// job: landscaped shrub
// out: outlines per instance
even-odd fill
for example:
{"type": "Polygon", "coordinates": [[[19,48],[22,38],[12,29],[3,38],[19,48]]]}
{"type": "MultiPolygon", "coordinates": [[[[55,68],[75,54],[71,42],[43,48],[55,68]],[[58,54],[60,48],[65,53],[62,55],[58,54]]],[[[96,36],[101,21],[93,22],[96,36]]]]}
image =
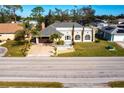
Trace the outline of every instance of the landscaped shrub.
{"type": "Polygon", "coordinates": [[[100,41],[101,40],[97,39],[96,38],[95,43],[99,43],[100,41]]]}
{"type": "Polygon", "coordinates": [[[109,50],[110,49],[114,49],[114,47],[110,45],[106,46],[105,48],[109,50]]]}
{"type": "Polygon", "coordinates": [[[57,40],[57,45],[64,45],[64,41],[63,40],[59,40],[58,42],[57,40]]]}
{"type": "Polygon", "coordinates": [[[7,40],[10,40],[10,38],[7,38],[7,40]]]}

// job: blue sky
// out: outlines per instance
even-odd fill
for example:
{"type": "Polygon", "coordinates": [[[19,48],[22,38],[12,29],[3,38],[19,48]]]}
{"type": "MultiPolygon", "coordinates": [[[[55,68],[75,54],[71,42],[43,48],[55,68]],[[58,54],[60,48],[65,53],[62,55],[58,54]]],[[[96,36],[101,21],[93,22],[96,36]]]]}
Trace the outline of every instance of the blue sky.
{"type": "MultiPolygon", "coordinates": [[[[98,15],[102,15],[106,14],[107,15],[111,15],[112,14],[113,15],[124,14],[124,5],[92,5],[92,8],[96,10],[96,13],[94,14],[98,15]]],[[[53,9],[58,8],[65,10],[66,9],[71,9],[75,7],[72,5],[41,5],[44,9],[45,10],[44,15],[45,15],[48,13],[49,9],[55,10],[53,9]]],[[[37,5],[23,5],[23,12],[21,12],[17,11],[17,14],[25,17],[30,15],[31,11],[34,7],[39,6],[37,5]]],[[[84,6],[85,5],[80,6],[82,5],[76,7],[80,7],[79,8],[84,6]]]]}

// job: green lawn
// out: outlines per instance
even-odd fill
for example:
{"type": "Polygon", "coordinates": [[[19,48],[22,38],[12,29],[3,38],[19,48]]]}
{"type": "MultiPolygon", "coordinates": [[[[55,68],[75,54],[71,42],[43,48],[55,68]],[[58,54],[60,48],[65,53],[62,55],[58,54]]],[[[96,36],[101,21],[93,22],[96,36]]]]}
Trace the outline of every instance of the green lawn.
{"type": "Polygon", "coordinates": [[[8,50],[8,51],[5,56],[14,57],[23,57],[24,56],[22,52],[22,48],[24,47],[24,44],[19,44],[21,45],[16,44],[16,42],[11,40],[8,40],[7,43],[3,44],[2,46],[6,47],[8,50]]]}
{"type": "Polygon", "coordinates": [[[6,88],[10,87],[17,88],[41,88],[39,87],[44,88],[63,88],[64,87],[62,83],[56,82],[0,82],[0,88],[6,88]]]}
{"type": "Polygon", "coordinates": [[[83,43],[85,42],[81,43],[77,43],[74,45],[75,51],[76,52],[66,53],[60,54],[57,56],[66,57],[75,57],[90,56],[95,56],[93,57],[98,56],[124,56],[124,49],[117,45],[116,43],[104,41],[102,39],[99,43],[91,42],[83,43]],[[110,45],[116,48],[116,50],[114,51],[110,51],[105,48],[107,46],[110,45]]]}
{"type": "Polygon", "coordinates": [[[108,84],[109,86],[115,88],[113,87],[118,88],[124,88],[124,81],[112,81],[114,82],[109,82],[108,84]]]}

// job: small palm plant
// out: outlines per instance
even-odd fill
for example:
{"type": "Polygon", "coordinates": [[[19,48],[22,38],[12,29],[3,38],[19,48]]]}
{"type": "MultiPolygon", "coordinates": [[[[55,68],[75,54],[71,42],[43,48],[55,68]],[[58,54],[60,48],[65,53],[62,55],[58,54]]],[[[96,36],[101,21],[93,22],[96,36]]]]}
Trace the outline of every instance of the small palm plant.
{"type": "Polygon", "coordinates": [[[58,41],[60,41],[61,37],[59,34],[55,33],[50,36],[50,40],[54,42],[54,44],[58,41]]]}

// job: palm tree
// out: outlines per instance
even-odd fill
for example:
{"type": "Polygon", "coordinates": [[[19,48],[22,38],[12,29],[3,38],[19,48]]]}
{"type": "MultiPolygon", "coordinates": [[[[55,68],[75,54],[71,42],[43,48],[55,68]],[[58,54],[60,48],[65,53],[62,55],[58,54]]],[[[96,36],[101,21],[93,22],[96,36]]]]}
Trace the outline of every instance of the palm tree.
{"type": "Polygon", "coordinates": [[[74,26],[73,24],[72,31],[72,45],[74,45],[74,26]]]}
{"type": "Polygon", "coordinates": [[[59,34],[55,33],[50,36],[50,40],[54,42],[54,43],[59,40],[60,42],[61,36],[59,34]]]}
{"type": "Polygon", "coordinates": [[[34,19],[38,21],[39,19],[42,15],[44,11],[44,9],[40,6],[36,7],[31,10],[31,15],[30,16],[34,18],[34,19]]]}
{"type": "MultiPolygon", "coordinates": [[[[19,33],[22,34],[24,35],[24,38],[25,39],[21,38],[24,40],[26,40],[29,46],[31,44],[31,40],[34,35],[38,35],[39,34],[36,27],[31,24],[29,24],[29,21],[27,21],[22,24],[21,25],[23,28],[23,30],[19,32],[22,32],[22,33],[19,33]]],[[[20,36],[23,37],[22,35],[19,35],[20,34],[18,33],[17,32],[18,35],[17,35],[15,36],[20,36]]],[[[17,38],[19,37],[15,37],[17,38]]]]}

